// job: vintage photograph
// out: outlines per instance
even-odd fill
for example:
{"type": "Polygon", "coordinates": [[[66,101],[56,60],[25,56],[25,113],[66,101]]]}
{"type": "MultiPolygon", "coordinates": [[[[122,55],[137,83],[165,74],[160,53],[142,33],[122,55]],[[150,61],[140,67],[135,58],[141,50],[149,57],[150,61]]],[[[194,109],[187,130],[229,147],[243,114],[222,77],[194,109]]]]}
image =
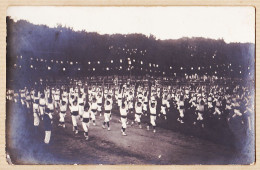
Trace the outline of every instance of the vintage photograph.
{"type": "Polygon", "coordinates": [[[6,159],[9,164],[22,165],[40,164],[89,165],[120,165],[124,164],[149,165],[250,165],[255,163],[255,7],[210,7],[206,6],[164,7],[92,7],[12,6],[7,9],[6,21],[7,25],[6,83],[6,159]]]}

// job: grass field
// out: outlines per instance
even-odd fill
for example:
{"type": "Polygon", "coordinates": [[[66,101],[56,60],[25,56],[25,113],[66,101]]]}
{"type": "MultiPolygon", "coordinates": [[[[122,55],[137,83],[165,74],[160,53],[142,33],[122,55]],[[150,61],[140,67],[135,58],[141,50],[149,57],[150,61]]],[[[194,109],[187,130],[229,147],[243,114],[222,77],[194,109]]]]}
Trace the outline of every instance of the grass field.
{"type": "MultiPolygon", "coordinates": [[[[97,126],[90,125],[89,140],[85,140],[81,123],[79,123],[79,133],[75,135],[72,131],[72,124],[70,115],[68,112],[65,119],[66,123],[66,128],[58,127],[58,113],[54,113],[53,127],[50,145],[43,144],[44,134],[42,121],[38,130],[35,130],[33,124],[33,114],[22,109],[20,105],[7,102],[7,147],[6,149],[11,158],[12,164],[248,164],[254,162],[254,157],[250,151],[246,152],[244,149],[242,152],[231,145],[237,138],[233,137],[227,138],[226,143],[220,138],[226,135],[212,134],[217,132],[191,127],[188,128],[173,121],[174,113],[170,115],[168,121],[157,119],[157,132],[147,131],[144,123],[143,128],[139,129],[137,125],[131,126],[129,124],[126,130],[127,136],[121,136],[121,124],[119,121],[119,114],[116,109],[112,111],[111,131],[102,128],[103,117],[97,116],[97,126]]],[[[134,115],[129,115],[129,121],[132,121],[134,115]]],[[[147,122],[148,118],[143,117],[141,121],[147,122]]],[[[228,132],[226,136],[232,134],[228,132]]]]}

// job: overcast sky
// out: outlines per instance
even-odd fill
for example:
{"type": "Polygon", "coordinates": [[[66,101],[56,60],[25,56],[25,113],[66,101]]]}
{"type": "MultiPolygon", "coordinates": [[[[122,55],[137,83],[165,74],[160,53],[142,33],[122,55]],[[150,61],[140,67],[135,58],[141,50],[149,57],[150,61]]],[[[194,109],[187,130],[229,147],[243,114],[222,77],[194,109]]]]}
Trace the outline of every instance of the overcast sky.
{"type": "Polygon", "coordinates": [[[15,20],[25,19],[34,24],[44,24],[50,27],[55,27],[59,24],[71,27],[75,30],[85,30],[89,32],[97,32],[101,34],[110,34],[119,33],[123,34],[136,33],[141,33],[147,35],[153,34],[158,39],[177,39],[183,37],[201,37],[217,39],[223,38],[227,43],[232,42],[255,42],[255,9],[252,7],[9,7],[7,11],[7,16],[10,16],[15,20]]]}

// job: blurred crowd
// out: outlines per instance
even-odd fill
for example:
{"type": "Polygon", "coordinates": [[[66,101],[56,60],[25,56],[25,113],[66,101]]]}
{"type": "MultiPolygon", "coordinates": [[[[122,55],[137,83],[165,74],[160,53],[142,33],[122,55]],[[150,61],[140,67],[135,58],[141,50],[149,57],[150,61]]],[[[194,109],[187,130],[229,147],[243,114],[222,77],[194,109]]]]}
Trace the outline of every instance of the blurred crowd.
{"type": "Polygon", "coordinates": [[[188,77],[189,83],[183,84],[170,84],[152,80],[148,82],[133,82],[129,81],[125,82],[116,81],[112,84],[99,84],[80,80],[76,80],[69,84],[60,84],[44,85],[42,82],[36,85],[28,87],[25,86],[19,89],[7,89],[6,97],[8,101],[12,101],[19,104],[29,113],[33,113],[34,125],[37,129],[41,121],[44,123],[45,133],[45,137],[44,141],[47,145],[50,142],[53,116],[59,116],[59,122],[57,126],[66,127],[65,117],[71,116],[73,130],[77,135],[80,122],[84,131],[84,137],[88,140],[88,133],[90,128],[90,124],[96,125],[96,116],[103,116],[105,120],[100,123],[104,129],[110,130],[110,122],[112,115],[116,115],[115,117],[122,125],[121,131],[122,135],[126,136],[126,128],[137,125],[140,129],[144,127],[149,131],[151,127],[155,134],[158,119],[163,124],[178,124],[183,127],[184,126],[192,128],[207,129],[229,129],[233,121],[239,127],[243,129],[244,133],[253,133],[254,129],[254,91],[247,86],[243,85],[231,85],[224,82],[221,84],[216,83],[198,84],[190,83],[192,79],[188,77]]]}

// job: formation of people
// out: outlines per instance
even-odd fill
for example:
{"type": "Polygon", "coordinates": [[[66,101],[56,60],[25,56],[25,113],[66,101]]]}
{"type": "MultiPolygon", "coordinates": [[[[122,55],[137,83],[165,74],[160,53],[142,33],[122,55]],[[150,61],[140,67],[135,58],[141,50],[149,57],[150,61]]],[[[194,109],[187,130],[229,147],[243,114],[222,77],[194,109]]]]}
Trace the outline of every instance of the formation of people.
{"type": "Polygon", "coordinates": [[[212,125],[211,122],[219,122],[226,124],[236,117],[241,124],[251,131],[253,129],[254,101],[253,95],[249,88],[239,85],[232,87],[225,85],[169,85],[134,83],[128,83],[112,85],[99,85],[84,83],[79,81],[73,85],[37,86],[29,88],[25,87],[18,90],[8,89],[6,98],[16,103],[19,103],[29,111],[33,113],[33,122],[36,130],[42,120],[44,125],[45,133],[45,137],[44,141],[47,145],[50,141],[53,122],[53,116],[59,115],[59,122],[57,126],[65,128],[69,122],[65,122],[66,117],[70,115],[74,134],[78,134],[80,122],[84,131],[84,136],[87,141],[89,138],[90,125],[97,126],[96,116],[103,116],[103,122],[99,122],[103,129],[111,130],[111,120],[115,110],[119,111],[120,115],[115,116],[121,124],[121,129],[116,129],[124,136],[126,136],[126,130],[128,126],[133,126],[137,125],[138,128],[145,126],[147,130],[156,133],[156,123],[159,118],[166,122],[173,112],[177,113],[176,120],[179,124],[186,124],[203,128],[212,125]],[[142,122],[144,116],[150,120],[147,122],[142,122]],[[134,120],[129,120],[129,115],[134,115],[134,120]]]}

